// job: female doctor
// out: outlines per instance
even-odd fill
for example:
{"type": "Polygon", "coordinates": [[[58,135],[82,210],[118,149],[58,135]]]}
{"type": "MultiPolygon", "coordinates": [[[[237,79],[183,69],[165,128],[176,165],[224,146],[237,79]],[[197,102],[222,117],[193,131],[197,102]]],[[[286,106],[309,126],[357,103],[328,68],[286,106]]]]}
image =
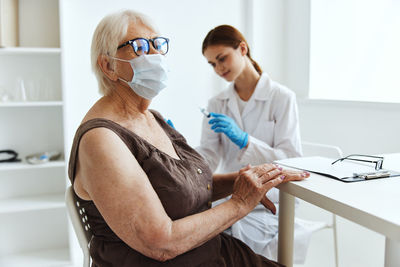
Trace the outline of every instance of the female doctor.
{"type": "MultiPolygon", "coordinates": [[[[227,25],[221,25],[211,30],[204,39],[201,52],[218,75],[230,83],[226,90],[209,100],[207,109],[211,116],[203,120],[201,142],[197,150],[208,162],[213,172],[217,169],[221,172],[232,172],[249,164],[255,165],[285,158],[301,156],[301,147],[297,108],[295,95],[292,91],[280,84],[270,79],[250,56],[250,49],[243,35],[234,27],[227,25]]],[[[279,195],[278,189],[272,188],[262,202],[253,211],[232,226],[231,233],[234,237],[242,240],[256,252],[273,259],[277,258],[279,195]]],[[[296,263],[304,262],[310,234],[308,230],[295,223],[295,230],[294,259],[296,263]]]]}

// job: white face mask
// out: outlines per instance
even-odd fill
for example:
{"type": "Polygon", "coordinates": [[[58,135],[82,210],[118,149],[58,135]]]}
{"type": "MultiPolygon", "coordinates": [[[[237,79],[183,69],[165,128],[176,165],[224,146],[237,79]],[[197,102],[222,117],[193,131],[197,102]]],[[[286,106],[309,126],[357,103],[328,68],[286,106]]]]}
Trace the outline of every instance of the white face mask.
{"type": "Polygon", "coordinates": [[[144,98],[150,100],[156,96],[161,90],[167,87],[168,74],[167,76],[168,69],[164,55],[158,54],[151,54],[147,55],[142,55],[138,57],[128,60],[111,57],[119,61],[129,62],[133,71],[133,76],[131,81],[129,82],[121,78],[118,79],[128,84],[135,93],[144,98]]]}

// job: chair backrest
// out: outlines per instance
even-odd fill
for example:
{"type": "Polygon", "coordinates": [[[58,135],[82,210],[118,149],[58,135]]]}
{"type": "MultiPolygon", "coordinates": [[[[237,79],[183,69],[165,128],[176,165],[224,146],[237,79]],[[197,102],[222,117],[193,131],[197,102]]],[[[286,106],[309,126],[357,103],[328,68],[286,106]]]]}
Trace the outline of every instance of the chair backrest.
{"type": "Polygon", "coordinates": [[[83,267],[90,267],[90,262],[89,243],[92,237],[92,233],[85,210],[81,205],[79,201],[74,194],[72,186],[67,188],[65,197],[67,209],[74,229],[76,235],[81,248],[82,248],[84,258],[83,267]]]}
{"type": "Polygon", "coordinates": [[[303,141],[302,144],[303,156],[307,157],[310,156],[319,156],[326,157],[334,159],[342,158],[343,156],[342,150],[339,147],[331,145],[322,144],[303,141]]]}

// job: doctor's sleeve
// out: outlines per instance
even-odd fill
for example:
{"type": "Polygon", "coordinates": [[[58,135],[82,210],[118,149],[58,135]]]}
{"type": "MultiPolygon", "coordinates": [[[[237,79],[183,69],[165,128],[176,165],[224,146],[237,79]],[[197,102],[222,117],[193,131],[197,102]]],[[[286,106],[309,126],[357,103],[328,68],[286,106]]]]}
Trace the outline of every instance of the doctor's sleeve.
{"type": "Polygon", "coordinates": [[[271,146],[264,142],[252,136],[249,136],[249,144],[239,157],[239,160],[244,164],[251,162],[254,164],[270,163],[276,160],[293,157],[298,157],[302,155],[300,133],[298,112],[295,94],[290,91],[280,92],[280,101],[275,101],[276,106],[274,110],[274,119],[275,123],[273,133],[265,133],[268,134],[273,134],[273,145],[271,146]]]}
{"type": "Polygon", "coordinates": [[[220,134],[214,132],[211,128],[209,123],[210,118],[204,117],[203,119],[200,146],[196,147],[196,151],[205,159],[213,173],[215,171],[219,164],[221,157],[221,149],[220,134]]]}

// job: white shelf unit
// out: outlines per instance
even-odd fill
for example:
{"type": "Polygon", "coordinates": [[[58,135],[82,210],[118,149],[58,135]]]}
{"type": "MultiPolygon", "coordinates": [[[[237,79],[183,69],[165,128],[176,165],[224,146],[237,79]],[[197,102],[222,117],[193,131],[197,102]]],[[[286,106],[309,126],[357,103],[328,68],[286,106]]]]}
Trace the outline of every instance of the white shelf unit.
{"type": "Polygon", "coordinates": [[[58,194],[46,195],[27,197],[18,197],[14,199],[9,199],[0,201],[0,214],[9,214],[27,211],[39,210],[52,209],[65,208],[64,194],[60,193],[58,194]]]}
{"type": "Polygon", "coordinates": [[[29,253],[14,254],[5,259],[0,259],[0,266],[15,267],[29,266],[30,267],[63,267],[72,266],[69,259],[68,254],[69,253],[68,249],[54,249],[50,250],[46,250],[29,253]]]}
{"type": "Polygon", "coordinates": [[[63,105],[62,101],[31,101],[25,102],[12,101],[8,102],[0,102],[0,108],[5,107],[44,107],[61,106],[63,105]]]}
{"type": "Polygon", "coordinates": [[[61,63],[61,49],[59,45],[59,0],[18,0],[19,8],[19,38],[21,47],[0,48],[0,129],[0,149],[14,149],[22,161],[13,163],[0,163],[0,237],[0,267],[26,266],[38,266],[42,267],[71,266],[69,227],[64,198],[66,183],[66,167],[64,145],[64,102],[62,98],[61,63]],[[27,155],[47,151],[62,151],[62,159],[39,165],[31,165],[24,160],[27,155]]]}
{"type": "Polygon", "coordinates": [[[19,55],[38,54],[61,54],[61,50],[60,48],[46,47],[6,47],[0,49],[0,55],[19,55]]]}
{"type": "Polygon", "coordinates": [[[58,161],[53,161],[47,162],[49,163],[35,165],[29,164],[25,162],[16,162],[2,163],[0,166],[0,171],[9,170],[19,170],[38,169],[57,168],[64,168],[65,166],[65,162],[60,160],[56,160],[58,161]]]}

